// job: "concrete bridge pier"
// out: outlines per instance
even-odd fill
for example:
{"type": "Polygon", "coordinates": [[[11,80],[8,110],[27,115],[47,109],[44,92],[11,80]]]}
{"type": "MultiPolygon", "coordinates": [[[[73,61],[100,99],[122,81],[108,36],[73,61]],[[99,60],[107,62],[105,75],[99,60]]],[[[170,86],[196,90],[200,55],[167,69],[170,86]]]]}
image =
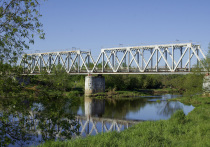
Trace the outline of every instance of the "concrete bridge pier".
{"type": "Polygon", "coordinates": [[[85,94],[86,96],[89,95],[101,92],[105,92],[105,79],[102,75],[94,76],[89,75],[85,77],[85,94]]]}

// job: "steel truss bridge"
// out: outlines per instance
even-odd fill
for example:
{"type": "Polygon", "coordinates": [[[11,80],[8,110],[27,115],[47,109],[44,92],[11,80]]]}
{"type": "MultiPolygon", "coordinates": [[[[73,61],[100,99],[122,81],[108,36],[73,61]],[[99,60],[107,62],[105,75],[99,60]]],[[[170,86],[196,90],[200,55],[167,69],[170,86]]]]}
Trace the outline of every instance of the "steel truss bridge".
{"type": "Polygon", "coordinates": [[[90,51],[79,51],[81,50],[73,51],[51,52],[45,53],[41,53],[27,54],[22,57],[20,64],[23,68],[25,74],[39,74],[44,71],[49,74],[53,74],[57,69],[63,67],[61,68],[70,74],[148,74],[160,74],[162,73],[167,74],[182,73],[180,74],[189,73],[192,69],[196,65],[202,69],[202,72],[206,70],[202,62],[201,63],[202,59],[206,59],[206,57],[201,49],[200,45],[195,44],[191,43],[181,43],[177,44],[163,44],[159,45],[139,46],[109,48],[102,49],[97,59],[95,60],[92,55],[90,51]]]}

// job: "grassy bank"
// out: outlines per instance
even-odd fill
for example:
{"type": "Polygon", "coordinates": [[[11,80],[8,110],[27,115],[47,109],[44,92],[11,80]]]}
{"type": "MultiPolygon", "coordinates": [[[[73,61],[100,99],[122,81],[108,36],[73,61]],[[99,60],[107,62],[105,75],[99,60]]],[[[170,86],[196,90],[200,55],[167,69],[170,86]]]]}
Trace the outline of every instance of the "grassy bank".
{"type": "Polygon", "coordinates": [[[184,92],[178,89],[172,88],[162,88],[160,89],[152,89],[150,90],[154,92],[152,93],[156,95],[161,94],[167,94],[171,93],[171,94],[175,93],[179,93],[179,94],[184,92]]]}
{"type": "Polygon", "coordinates": [[[109,98],[114,99],[120,99],[133,98],[135,97],[149,95],[147,94],[142,92],[136,91],[121,91],[109,90],[108,92],[98,93],[89,95],[89,97],[91,97],[99,99],[109,98]]]}
{"type": "Polygon", "coordinates": [[[165,94],[174,93],[178,93],[180,94],[178,90],[176,89],[164,88],[162,89],[142,89],[130,91],[116,91],[115,89],[111,89],[107,91],[102,93],[98,93],[89,95],[91,97],[102,99],[104,98],[121,99],[132,98],[142,96],[158,95],[165,94]]]}
{"type": "Polygon", "coordinates": [[[196,96],[192,97],[185,97],[178,100],[185,103],[194,105],[195,109],[186,116],[184,114],[181,110],[176,112],[169,120],[151,121],[144,122],[136,125],[124,131],[119,133],[117,132],[113,132],[101,134],[94,136],[90,136],[86,138],[80,138],[63,142],[47,142],[42,145],[43,147],[48,146],[210,146],[210,140],[209,142],[210,134],[210,97],[196,96]]]}

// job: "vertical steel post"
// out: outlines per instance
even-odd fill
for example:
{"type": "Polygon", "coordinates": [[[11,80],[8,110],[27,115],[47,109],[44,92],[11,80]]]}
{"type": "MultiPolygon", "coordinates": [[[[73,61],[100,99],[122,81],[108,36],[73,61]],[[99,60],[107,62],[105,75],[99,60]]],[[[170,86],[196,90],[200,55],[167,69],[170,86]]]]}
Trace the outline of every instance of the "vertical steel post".
{"type": "Polygon", "coordinates": [[[156,48],[155,47],[156,51],[156,64],[157,62],[156,68],[156,72],[158,72],[158,49],[156,48]]]}
{"type": "Polygon", "coordinates": [[[139,54],[138,50],[136,51],[137,57],[137,68],[139,65],[139,54]]]}
{"type": "Polygon", "coordinates": [[[144,59],[143,61],[144,57],[144,51],[143,48],[141,54],[142,52],[142,61],[141,66],[143,70],[144,66],[143,68],[144,65],[144,59]]]}
{"type": "Polygon", "coordinates": [[[187,48],[189,49],[189,65],[188,63],[189,67],[189,73],[191,70],[191,47],[187,48]]]}
{"type": "Polygon", "coordinates": [[[127,69],[129,73],[130,60],[130,48],[128,52],[127,51],[128,55],[128,62],[127,69]]]}
{"type": "MultiPolygon", "coordinates": [[[[182,46],[180,49],[180,55],[181,53],[180,58],[182,55],[182,46]]],[[[182,60],[181,58],[180,64],[180,68],[182,68],[182,60]]]]}
{"type": "MultiPolygon", "coordinates": [[[[167,62],[167,50],[165,48],[165,58],[167,62]]],[[[167,69],[167,64],[165,62],[165,69],[167,69]]]]}
{"type": "Polygon", "coordinates": [[[118,68],[117,67],[117,51],[115,51],[115,68],[114,69],[118,68]]]}
{"type": "MultiPolygon", "coordinates": [[[[196,48],[198,57],[199,57],[199,50],[200,49],[196,48]]],[[[197,58],[197,67],[199,67],[199,60],[197,58]]]]}
{"type": "Polygon", "coordinates": [[[88,71],[90,67],[90,54],[88,54],[87,58],[88,56],[88,71]]]}
{"type": "MultiPolygon", "coordinates": [[[[151,57],[151,62],[150,60],[151,64],[151,69],[152,71],[153,63],[153,57],[151,57]]],[[[151,56],[152,54],[153,49],[150,50],[151,56]]]]}
{"type": "Polygon", "coordinates": [[[67,64],[67,68],[68,72],[70,72],[70,68],[69,70],[70,66],[70,53],[68,51],[67,64]]]}
{"type": "Polygon", "coordinates": [[[172,69],[174,72],[174,46],[172,46],[172,69]]]}
{"type": "Polygon", "coordinates": [[[60,55],[59,53],[57,59],[58,57],[58,66],[60,63],[60,55]]]}
{"type": "Polygon", "coordinates": [[[40,70],[39,70],[41,73],[42,69],[42,60],[41,56],[42,58],[41,54],[39,57],[40,61],[40,70]]]}
{"type": "Polygon", "coordinates": [[[80,52],[79,54],[77,53],[78,66],[78,74],[80,71],[80,52]]]}
{"type": "Polygon", "coordinates": [[[51,54],[49,54],[49,60],[48,58],[49,61],[49,65],[48,70],[50,73],[51,69],[51,54]]]}
{"type": "Polygon", "coordinates": [[[112,66],[114,70],[114,52],[110,53],[112,54],[112,66]]]}
{"type": "MultiPolygon", "coordinates": [[[[124,60],[124,67],[126,67],[126,55],[125,54],[124,60]]],[[[124,54],[126,53],[127,54],[124,50],[124,54]]]]}
{"type": "Polygon", "coordinates": [[[104,52],[102,52],[102,72],[104,72],[104,52]]]}

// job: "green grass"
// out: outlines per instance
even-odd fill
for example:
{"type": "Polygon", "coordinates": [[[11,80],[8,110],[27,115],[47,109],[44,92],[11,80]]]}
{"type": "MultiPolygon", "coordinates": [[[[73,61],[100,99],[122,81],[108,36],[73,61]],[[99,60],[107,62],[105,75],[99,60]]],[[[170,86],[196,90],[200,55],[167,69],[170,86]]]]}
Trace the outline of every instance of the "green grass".
{"type": "Polygon", "coordinates": [[[163,94],[176,93],[180,93],[182,92],[177,89],[173,88],[163,88],[161,89],[150,89],[152,90],[154,94],[163,94]]]}
{"type": "Polygon", "coordinates": [[[157,94],[172,93],[176,93],[179,91],[175,89],[165,88],[163,89],[142,89],[131,91],[115,91],[115,89],[109,89],[108,91],[94,94],[88,95],[91,97],[97,98],[100,99],[108,98],[117,99],[130,99],[135,97],[144,96],[148,96],[153,94],[157,94]]]}
{"type": "Polygon", "coordinates": [[[182,110],[177,111],[169,120],[151,121],[147,121],[136,125],[126,130],[119,133],[117,132],[113,132],[101,134],[94,136],[90,136],[86,138],[80,138],[72,140],[65,141],[63,142],[59,141],[55,142],[47,142],[39,146],[47,147],[56,146],[77,146],[75,147],[84,146],[88,146],[92,147],[99,146],[146,146],[144,147],[151,146],[157,147],[160,146],[182,146],[184,147],[189,146],[189,147],[193,146],[197,147],[210,146],[210,97],[195,96],[191,98],[186,97],[182,98],[179,98],[180,101],[185,103],[192,104],[197,107],[186,116],[185,115],[182,110]]]}
{"type": "Polygon", "coordinates": [[[107,92],[103,92],[89,95],[89,97],[92,97],[98,99],[103,99],[107,98],[116,99],[134,99],[134,97],[145,96],[150,94],[146,94],[138,91],[109,91],[107,92]]]}

